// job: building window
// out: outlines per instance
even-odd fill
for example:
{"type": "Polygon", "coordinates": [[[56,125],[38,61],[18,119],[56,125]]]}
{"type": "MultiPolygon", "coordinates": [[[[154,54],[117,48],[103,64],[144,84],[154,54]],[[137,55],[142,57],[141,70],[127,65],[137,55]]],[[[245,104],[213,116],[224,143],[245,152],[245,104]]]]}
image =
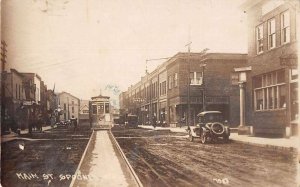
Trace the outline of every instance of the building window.
{"type": "Polygon", "coordinates": [[[64,109],[66,112],[66,103],[64,103],[64,109]]]}
{"type": "Polygon", "coordinates": [[[270,110],[277,109],[281,109],[286,108],[286,98],[287,92],[286,94],[285,75],[285,71],[283,70],[279,70],[270,73],[257,76],[253,78],[254,96],[254,106],[256,111],[270,110]]]}
{"type": "Polygon", "coordinates": [[[72,107],[72,113],[74,113],[74,107],[72,107]]]}
{"type": "Polygon", "coordinates": [[[178,74],[176,72],[174,75],[174,87],[177,87],[178,85],[178,74]]]}
{"type": "Polygon", "coordinates": [[[173,85],[172,76],[169,76],[168,79],[168,89],[172,89],[172,83],[173,85]]]}
{"type": "Polygon", "coordinates": [[[202,79],[203,81],[202,76],[202,72],[190,72],[190,84],[193,85],[202,85],[202,79]]]}
{"type": "Polygon", "coordinates": [[[268,21],[268,48],[271,49],[275,47],[276,47],[276,41],[275,26],[275,20],[274,18],[268,21]]]}
{"type": "Polygon", "coordinates": [[[165,81],[161,83],[160,84],[160,95],[165,95],[166,93],[166,81],[165,81]]]}
{"type": "Polygon", "coordinates": [[[289,11],[287,11],[281,14],[281,40],[282,44],[289,43],[290,41],[290,16],[289,11]]]}
{"type": "Polygon", "coordinates": [[[14,98],[18,99],[18,87],[16,83],[15,88],[15,93],[16,97],[14,98]]]}
{"type": "Polygon", "coordinates": [[[72,102],[71,102],[74,107],[74,101],[72,99],[72,102]]]}
{"type": "Polygon", "coordinates": [[[257,26],[256,30],[256,34],[257,48],[257,52],[258,54],[263,52],[263,26],[262,24],[258,26],[257,26]]]}

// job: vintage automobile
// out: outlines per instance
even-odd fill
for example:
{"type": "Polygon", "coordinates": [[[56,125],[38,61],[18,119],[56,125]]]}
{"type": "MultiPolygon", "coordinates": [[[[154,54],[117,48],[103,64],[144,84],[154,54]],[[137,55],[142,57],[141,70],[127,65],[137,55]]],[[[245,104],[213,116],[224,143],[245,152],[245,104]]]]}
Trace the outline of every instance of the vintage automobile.
{"type": "Polygon", "coordinates": [[[138,128],[138,119],[137,115],[129,114],[128,114],[125,120],[125,127],[128,128],[138,128]]]}
{"type": "Polygon", "coordinates": [[[224,125],[223,117],[221,112],[219,111],[206,111],[202,112],[197,115],[198,121],[198,123],[194,126],[190,126],[186,129],[189,134],[189,140],[192,141],[196,138],[200,138],[202,143],[204,144],[208,142],[216,142],[220,136],[221,136],[226,143],[229,139],[230,133],[230,129],[229,127],[224,125]]]}

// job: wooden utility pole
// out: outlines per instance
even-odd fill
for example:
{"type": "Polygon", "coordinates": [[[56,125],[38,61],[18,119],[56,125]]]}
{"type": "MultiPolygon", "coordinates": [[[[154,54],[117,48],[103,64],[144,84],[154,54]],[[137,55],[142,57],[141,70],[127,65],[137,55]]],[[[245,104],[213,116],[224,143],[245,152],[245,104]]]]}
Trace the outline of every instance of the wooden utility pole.
{"type": "Polygon", "coordinates": [[[192,42],[191,41],[184,46],[187,47],[188,47],[188,56],[187,60],[188,66],[187,70],[188,68],[187,81],[188,79],[187,84],[188,85],[187,92],[188,96],[187,97],[187,102],[188,108],[186,118],[187,116],[186,121],[188,127],[190,124],[190,54],[191,46],[192,42]]]}
{"type": "Polygon", "coordinates": [[[1,124],[3,124],[5,113],[5,104],[4,106],[5,98],[5,68],[6,60],[7,54],[6,56],[7,51],[6,46],[7,48],[7,45],[5,41],[3,39],[1,42],[1,66],[2,64],[1,73],[1,124]]]}

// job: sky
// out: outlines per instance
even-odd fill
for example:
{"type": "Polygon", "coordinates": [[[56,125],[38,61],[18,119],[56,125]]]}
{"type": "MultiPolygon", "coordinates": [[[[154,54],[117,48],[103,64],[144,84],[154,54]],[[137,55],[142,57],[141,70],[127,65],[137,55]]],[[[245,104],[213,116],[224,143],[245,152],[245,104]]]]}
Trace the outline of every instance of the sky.
{"type": "MultiPolygon", "coordinates": [[[[55,86],[55,92],[66,91],[82,99],[88,99],[99,94],[111,96],[117,100],[120,91],[126,91],[129,86],[138,82],[145,73],[146,59],[164,58],[174,56],[177,52],[187,52],[186,44],[191,41],[191,52],[199,52],[208,47],[210,52],[247,53],[246,16],[238,7],[246,0],[21,0],[2,0],[2,19],[1,36],[8,46],[7,69],[14,68],[21,72],[34,72],[41,76],[43,81],[47,84],[49,90],[55,86]]],[[[148,61],[148,71],[152,70],[164,61],[148,61]]]]}

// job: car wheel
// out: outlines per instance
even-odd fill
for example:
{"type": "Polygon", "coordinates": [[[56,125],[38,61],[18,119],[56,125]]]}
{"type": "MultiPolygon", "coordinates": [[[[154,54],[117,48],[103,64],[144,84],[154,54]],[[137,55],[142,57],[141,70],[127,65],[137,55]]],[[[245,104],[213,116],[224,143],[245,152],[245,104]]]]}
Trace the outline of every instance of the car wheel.
{"type": "Polygon", "coordinates": [[[203,131],[201,134],[201,143],[203,144],[207,143],[207,136],[203,131]]]}
{"type": "Polygon", "coordinates": [[[189,131],[189,141],[193,142],[194,141],[194,137],[192,135],[191,131],[189,131]]]}

